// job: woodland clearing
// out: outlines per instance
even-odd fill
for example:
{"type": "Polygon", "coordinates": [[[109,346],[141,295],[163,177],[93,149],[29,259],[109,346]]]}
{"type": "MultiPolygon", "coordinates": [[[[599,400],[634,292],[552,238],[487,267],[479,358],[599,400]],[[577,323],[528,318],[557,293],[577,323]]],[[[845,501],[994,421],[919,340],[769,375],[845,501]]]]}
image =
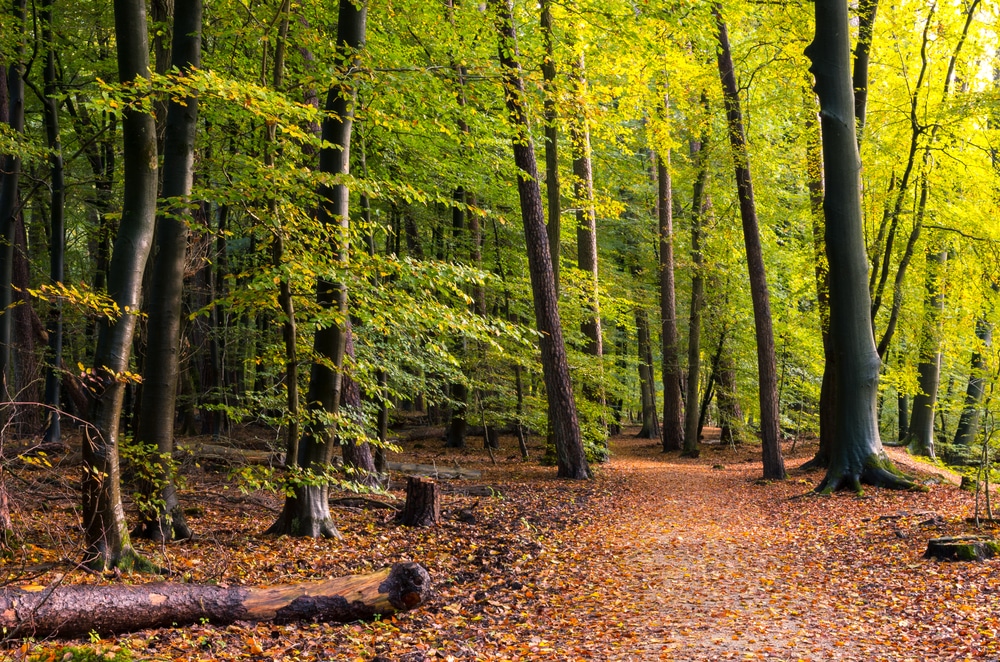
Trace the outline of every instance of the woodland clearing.
{"type": "MultiPolygon", "coordinates": [[[[264,492],[243,494],[230,487],[225,472],[189,466],[182,497],[199,538],[158,548],[138,540],[141,551],[170,568],[175,580],[249,585],[286,583],[368,571],[400,561],[418,561],[428,569],[436,587],[430,602],[414,610],[371,623],[194,625],[72,641],[8,641],[0,659],[42,659],[66,645],[90,646],[136,660],[378,660],[382,662],[433,660],[912,660],[988,659],[999,654],[996,560],[979,563],[947,563],[922,559],[928,538],[970,532],[975,496],[943,482],[922,493],[870,489],[861,497],[846,492],[825,498],[808,494],[823,476],[794,470],[815,452],[814,443],[785,444],[791,479],[773,483],[760,482],[760,447],[704,444],[700,459],[682,459],[630,434],[612,439],[612,460],[597,467],[595,481],[556,481],[553,469],[510,453],[517,441],[506,437],[494,467],[485,451],[442,449],[438,440],[404,442],[400,460],[482,470],[480,480],[444,480],[441,526],[409,529],[394,524],[387,508],[336,508],[343,541],[261,536],[280,506],[278,497],[264,492]],[[489,485],[492,496],[462,494],[470,485],[489,485]]],[[[89,583],[110,581],[72,568],[68,560],[79,557],[75,470],[25,470],[9,475],[24,547],[4,571],[7,584],[45,586],[52,582],[89,583]]],[[[401,507],[400,491],[371,497],[401,507]]],[[[123,581],[140,583],[147,578],[130,574],[123,581]]]]}

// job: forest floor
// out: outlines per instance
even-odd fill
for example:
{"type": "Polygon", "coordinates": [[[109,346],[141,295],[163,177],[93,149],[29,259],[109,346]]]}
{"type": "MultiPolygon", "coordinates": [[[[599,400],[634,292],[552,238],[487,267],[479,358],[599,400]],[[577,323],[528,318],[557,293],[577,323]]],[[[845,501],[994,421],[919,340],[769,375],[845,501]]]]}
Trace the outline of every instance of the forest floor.
{"type": "MultiPolygon", "coordinates": [[[[957,564],[922,559],[928,538],[970,532],[975,496],[947,483],[934,484],[924,493],[868,489],[865,495],[811,496],[822,475],[794,470],[815,452],[814,443],[785,444],[789,481],[760,482],[760,446],[727,447],[707,442],[697,460],[661,453],[657,442],[626,435],[612,439],[612,460],[597,467],[594,481],[572,482],[554,479],[555,469],[520,460],[514,439],[504,437],[495,467],[472,438],[468,450],[447,450],[437,438],[402,443],[404,453],[391,459],[481,470],[482,479],[444,481],[443,524],[412,530],[393,524],[391,510],[335,508],[343,541],[263,537],[281,502],[273,493],[236,491],[227,472],[190,466],[182,495],[198,539],[159,547],[138,543],[143,552],[171,569],[176,580],[242,584],[277,584],[367,571],[406,559],[424,564],[435,583],[435,597],[417,609],[372,623],[191,625],[72,642],[145,660],[350,660],[396,662],[435,660],[931,660],[1000,659],[1000,560],[957,564]],[[470,484],[494,487],[493,496],[461,495],[470,484]]],[[[5,565],[6,583],[45,585],[63,575],[63,582],[106,582],[70,567],[80,545],[75,486],[79,469],[52,471],[24,466],[8,474],[23,545],[17,559],[5,565]]],[[[0,659],[42,659],[64,642],[5,643],[0,659]]],[[[372,497],[401,505],[401,491],[372,497]]]]}

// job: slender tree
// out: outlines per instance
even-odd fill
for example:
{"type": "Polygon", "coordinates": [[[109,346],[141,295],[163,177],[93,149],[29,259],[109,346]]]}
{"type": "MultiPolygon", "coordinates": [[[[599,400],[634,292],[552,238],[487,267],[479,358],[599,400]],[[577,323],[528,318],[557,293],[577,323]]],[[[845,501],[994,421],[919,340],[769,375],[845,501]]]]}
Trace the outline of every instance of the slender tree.
{"type": "MultiPolygon", "coordinates": [[[[157,155],[155,121],[151,114],[137,106],[125,110],[122,126],[124,145],[124,193],[120,223],[108,270],[108,294],[119,308],[115,319],[103,319],[98,329],[98,342],[94,360],[90,425],[84,428],[82,499],[86,546],[85,563],[93,570],[149,566],[132,550],[122,507],[118,445],[120,422],[126,383],[129,379],[129,359],[138,315],[143,273],[152,243],[156,212],[157,176],[157,155]]],[[[150,76],[147,18],[144,0],[115,0],[114,7],[119,76],[122,83],[128,85],[150,76]]]]}
{"type": "MultiPolygon", "coordinates": [[[[701,313],[704,301],[704,289],[703,260],[701,248],[701,232],[702,222],[710,204],[706,192],[709,165],[707,156],[708,136],[706,132],[699,141],[691,141],[691,153],[696,166],[696,175],[692,199],[691,218],[691,244],[692,274],[691,297],[689,314],[687,391],[685,406],[683,456],[699,457],[699,395],[701,324],[701,313]]],[[[703,104],[707,101],[703,94],[703,104]]]]}
{"type": "Polygon", "coordinates": [[[557,71],[555,61],[553,31],[552,0],[541,0],[541,27],[545,48],[545,55],[542,66],[545,96],[544,102],[545,170],[546,197],[548,218],[547,231],[555,288],[558,295],[560,283],[559,273],[561,245],[561,199],[558,160],[558,135],[556,101],[556,80],[557,71]]]}
{"type": "Polygon", "coordinates": [[[758,370],[760,416],[764,478],[781,480],[786,476],[780,445],[779,410],[774,342],[770,302],[749,163],[749,158],[735,73],[727,29],[719,3],[714,3],[713,10],[717,25],[719,46],[717,59],[727,112],[728,130],[735,166],[737,186],[749,274],[749,284],[753,303],[758,370]]]}
{"type": "MultiPolygon", "coordinates": [[[[164,133],[162,193],[169,206],[159,215],[154,241],[152,275],[148,297],[148,326],[139,419],[136,440],[141,444],[156,449],[149,461],[153,475],[147,482],[138,535],[156,540],[186,539],[192,537],[175,490],[172,462],[177,387],[179,371],[182,302],[190,210],[188,204],[194,177],[195,142],[198,114],[198,101],[195,95],[169,101],[164,133]]],[[[200,66],[202,15],[202,0],[175,0],[171,65],[183,75],[200,66]]]]}
{"type": "Polygon", "coordinates": [[[921,335],[920,359],[918,365],[918,383],[919,391],[914,398],[908,436],[904,440],[912,454],[935,458],[934,431],[934,420],[940,380],[941,362],[941,327],[945,301],[943,288],[941,283],[948,252],[928,250],[927,258],[924,316],[921,335]]]}
{"type": "Polygon", "coordinates": [[[682,403],[680,381],[679,345],[677,328],[675,282],[674,277],[672,187],[670,168],[670,149],[656,156],[659,253],[659,282],[662,358],[662,374],[664,393],[662,432],[662,450],[666,452],[681,450],[684,438],[682,423],[682,403]]]}
{"type": "Polygon", "coordinates": [[[516,36],[513,24],[511,0],[491,0],[496,12],[499,35],[499,55],[503,72],[506,103],[513,131],[513,151],[518,172],[517,180],[528,258],[537,327],[540,334],[541,359],[548,403],[548,413],[554,439],[559,478],[586,479],[589,473],[582,442],[557,303],[557,296],[548,244],[534,151],[524,106],[525,87],[517,57],[516,36]]]}
{"type": "Polygon", "coordinates": [[[846,487],[860,491],[862,482],[900,488],[912,487],[913,483],[898,474],[883,450],[877,424],[876,403],[880,363],[871,326],[871,302],[868,287],[868,264],[863,233],[860,191],[860,158],[857,145],[853,87],[850,66],[850,34],[847,3],[843,0],[815,0],[815,38],[806,50],[816,82],[815,89],[819,97],[825,179],[824,213],[826,221],[825,238],[830,277],[830,327],[836,371],[836,435],[826,475],[816,490],[829,492],[846,487]]]}
{"type": "MultiPolygon", "coordinates": [[[[312,414],[300,441],[296,463],[299,470],[315,474],[297,485],[285,501],[283,511],[267,532],[312,537],[340,537],[329,512],[329,486],[321,476],[331,465],[335,444],[335,427],[328,421],[337,415],[340,405],[347,337],[348,303],[346,282],[333,282],[322,275],[317,281],[317,304],[324,310],[338,318],[315,331],[313,350],[319,360],[312,364],[307,400],[312,414]]],[[[328,89],[322,131],[324,146],[320,153],[320,171],[332,175],[345,175],[349,173],[351,141],[356,95],[352,69],[357,60],[357,53],[365,45],[367,4],[356,5],[350,0],[341,0],[337,22],[338,80],[328,89]]],[[[349,212],[349,191],[343,182],[320,187],[319,219],[330,232],[340,268],[348,264],[349,212]]]]}

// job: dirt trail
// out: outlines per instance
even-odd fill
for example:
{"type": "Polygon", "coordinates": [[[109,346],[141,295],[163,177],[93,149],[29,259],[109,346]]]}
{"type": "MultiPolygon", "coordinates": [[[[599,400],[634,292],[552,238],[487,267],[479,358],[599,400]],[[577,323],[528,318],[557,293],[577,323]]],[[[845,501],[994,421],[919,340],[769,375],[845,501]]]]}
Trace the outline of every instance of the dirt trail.
{"type": "MultiPolygon", "coordinates": [[[[980,659],[997,651],[993,628],[1000,609],[984,597],[997,589],[990,575],[997,562],[973,565],[930,562],[920,558],[928,539],[958,526],[969,505],[969,496],[949,486],[935,487],[927,495],[874,490],[864,499],[849,495],[829,497],[804,496],[822,476],[797,474],[783,484],[758,485],[759,461],[751,450],[709,451],[696,461],[665,457],[648,443],[625,442],[608,471],[625,475],[637,498],[635,516],[620,522],[622,540],[631,540],[628,563],[634,569],[628,581],[641,583],[644,606],[633,615],[642,632],[631,650],[621,652],[621,659],[656,660],[774,659],[781,660],[871,660],[980,659]]],[[[803,456],[788,463],[792,468],[807,459],[803,456]]]]}

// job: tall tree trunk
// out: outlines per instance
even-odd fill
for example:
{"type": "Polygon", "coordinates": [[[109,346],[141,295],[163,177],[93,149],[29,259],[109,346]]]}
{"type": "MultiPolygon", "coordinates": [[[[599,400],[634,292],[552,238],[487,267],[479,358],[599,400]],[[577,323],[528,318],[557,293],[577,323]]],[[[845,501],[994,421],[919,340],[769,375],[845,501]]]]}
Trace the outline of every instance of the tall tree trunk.
{"type": "MultiPolygon", "coordinates": [[[[65,215],[65,183],[59,124],[59,109],[56,67],[56,57],[52,26],[52,0],[43,0],[40,15],[42,27],[42,36],[46,50],[44,73],[43,111],[49,155],[50,177],[50,277],[52,284],[61,284],[64,279],[65,244],[66,240],[65,215]]],[[[61,302],[54,302],[51,307],[48,322],[48,349],[45,381],[46,427],[44,438],[46,442],[58,444],[61,440],[60,413],[60,375],[59,368],[62,355],[63,335],[61,302]]]]}
{"type": "Polygon", "coordinates": [[[683,409],[680,384],[680,368],[677,327],[673,248],[673,227],[672,190],[670,170],[670,150],[656,156],[659,248],[659,282],[662,358],[662,374],[664,393],[662,432],[662,450],[666,452],[681,450],[684,437],[681,419],[683,409]]]}
{"type": "Polygon", "coordinates": [[[878,5],[879,0],[859,0],[857,8],[858,18],[858,38],[854,52],[854,65],[852,79],[855,103],[855,114],[857,126],[857,139],[860,147],[866,122],[868,87],[868,74],[871,48],[878,5]]]}
{"type": "Polygon", "coordinates": [[[603,353],[600,312],[598,300],[598,289],[599,283],[596,226],[596,212],[594,201],[592,156],[589,126],[586,119],[585,100],[586,81],[584,57],[581,53],[576,66],[576,94],[579,114],[573,124],[573,142],[574,153],[573,168],[575,177],[574,192],[577,202],[577,260],[579,269],[587,273],[587,300],[584,305],[586,312],[581,329],[588,340],[585,351],[592,356],[601,357],[603,353]]]}
{"type": "Polygon", "coordinates": [[[553,21],[551,11],[552,0],[541,0],[541,26],[545,47],[545,55],[542,66],[545,96],[543,104],[544,112],[544,122],[546,175],[545,177],[548,219],[547,234],[555,288],[558,296],[560,281],[559,273],[561,242],[561,199],[558,160],[558,138],[555,79],[557,74],[554,52],[553,31],[553,21]]]}
{"type": "Polygon", "coordinates": [[[720,421],[720,443],[735,445],[742,443],[743,413],[737,395],[736,375],[734,361],[729,343],[722,343],[718,371],[718,392],[717,399],[720,421]]]}
{"type": "Polygon", "coordinates": [[[780,445],[779,410],[773,330],[768,289],[748,158],[748,153],[733,63],[726,25],[722,17],[720,7],[717,2],[712,8],[717,22],[719,44],[718,65],[724,93],[730,141],[732,148],[748,266],[751,295],[753,301],[758,368],[760,419],[762,446],[763,474],[765,479],[780,480],[786,477],[780,445]]]}
{"type": "Polygon", "coordinates": [[[525,235],[537,328],[540,334],[541,358],[548,402],[548,411],[557,457],[558,477],[586,480],[589,472],[582,442],[561,325],[551,259],[544,222],[544,217],[534,152],[524,105],[525,88],[517,58],[516,35],[513,25],[511,0],[491,0],[497,14],[500,61],[503,69],[505,97],[513,132],[513,150],[518,173],[518,189],[525,235]]]}
{"type": "Polygon", "coordinates": [[[978,342],[971,359],[971,369],[962,413],[955,433],[954,444],[968,446],[974,442],[978,434],[979,422],[981,411],[981,403],[985,387],[987,366],[984,354],[990,350],[992,344],[993,326],[984,315],[976,320],[975,334],[978,342]]]}
{"type": "MultiPolygon", "coordinates": [[[[348,470],[348,478],[363,485],[374,487],[379,483],[379,477],[371,447],[367,442],[354,439],[341,437],[339,441],[345,466],[348,470]]],[[[364,419],[360,386],[347,371],[342,378],[341,399],[342,414],[354,418],[358,428],[363,423],[364,419]]],[[[346,335],[345,356],[351,360],[352,365],[355,358],[355,352],[353,336],[353,326],[349,318],[346,323],[346,335]]]]}
{"type": "Polygon", "coordinates": [[[944,309],[944,291],[941,283],[948,255],[947,251],[927,251],[926,295],[918,372],[918,383],[919,391],[914,397],[908,437],[903,441],[908,444],[910,453],[935,458],[934,440],[934,421],[937,396],[940,380],[941,356],[941,319],[944,309]]]}
{"type": "MultiPolygon", "coordinates": [[[[147,338],[137,442],[156,449],[155,454],[147,457],[153,475],[144,488],[146,500],[136,535],[160,541],[192,537],[176,493],[171,457],[173,453],[177,386],[180,364],[181,315],[188,234],[189,200],[193,183],[195,147],[198,113],[198,98],[192,96],[181,99],[172,99],[168,105],[164,139],[162,191],[164,199],[180,201],[158,217],[156,229],[152,273],[149,292],[147,338]]],[[[176,0],[173,25],[172,66],[183,74],[200,66],[202,16],[202,0],[176,0]]]]}
{"type": "MultiPolygon", "coordinates": [[[[19,181],[21,169],[21,158],[15,154],[0,154],[0,401],[11,402],[15,395],[12,380],[11,368],[13,315],[10,307],[13,300],[12,282],[13,270],[16,220],[19,213],[19,181]]],[[[0,61],[0,66],[6,66],[0,90],[0,120],[8,125],[14,133],[23,133],[25,109],[23,71],[25,0],[13,0],[13,22],[17,31],[14,36],[16,42],[11,61],[0,61]]],[[[0,426],[6,426],[12,413],[5,406],[0,421],[0,426]]]]}
{"type": "Polygon", "coordinates": [[[657,419],[656,408],[656,388],[652,364],[649,358],[651,351],[651,344],[648,314],[644,308],[636,308],[635,315],[637,334],[637,348],[641,398],[642,420],[642,428],[636,436],[643,439],[660,438],[660,431],[657,419]]]}
{"type": "Polygon", "coordinates": [[[857,142],[850,60],[850,34],[847,3],[842,0],[815,0],[816,30],[814,40],[806,49],[816,81],[816,91],[820,99],[825,181],[824,211],[826,220],[825,238],[830,278],[830,328],[835,364],[837,437],[831,450],[827,474],[816,490],[828,492],[847,487],[860,491],[862,482],[895,487],[912,487],[911,482],[899,476],[883,450],[877,424],[876,403],[880,363],[871,326],[871,302],[868,287],[868,263],[864,241],[860,193],[860,159],[857,142]]]}
{"type": "MultiPolygon", "coordinates": [[[[133,337],[138,316],[143,273],[152,241],[156,214],[157,170],[156,135],[154,117],[139,108],[129,108],[123,115],[124,163],[124,195],[120,222],[108,271],[108,293],[118,306],[120,317],[100,322],[94,365],[92,390],[94,397],[89,426],[84,429],[82,499],[86,546],[85,563],[93,570],[123,569],[143,564],[130,545],[121,499],[118,445],[119,427],[133,337]]],[[[149,77],[149,55],[146,10],[144,0],[115,0],[114,8],[120,82],[131,83],[138,77],[149,77]]]]}
{"type": "MultiPolygon", "coordinates": [[[[317,303],[322,310],[335,311],[343,321],[316,330],[314,340],[314,354],[322,360],[313,362],[307,399],[315,413],[305,430],[299,445],[297,465],[302,471],[322,473],[329,467],[333,457],[335,429],[317,419],[334,418],[339,411],[347,336],[348,303],[346,282],[335,283],[322,277],[317,281],[317,303]]],[[[328,91],[322,131],[323,141],[329,145],[320,151],[320,171],[334,176],[349,174],[351,138],[356,98],[356,87],[349,72],[365,42],[367,7],[365,3],[356,6],[350,0],[340,0],[337,41],[339,80],[328,91]]],[[[298,485],[286,500],[282,511],[268,533],[314,537],[340,537],[329,512],[328,485],[321,480],[298,485]]],[[[340,267],[345,269],[348,263],[349,217],[349,192],[345,183],[320,187],[319,220],[329,229],[340,267]]]]}
{"type": "Polygon", "coordinates": [[[688,348],[687,393],[685,400],[684,435],[683,456],[699,457],[699,399],[701,312],[704,301],[704,280],[702,272],[703,262],[701,250],[701,231],[702,221],[709,206],[706,191],[708,175],[707,145],[709,139],[706,131],[700,142],[692,141],[691,152],[697,171],[692,198],[691,219],[691,240],[692,280],[689,316],[688,348]]]}

